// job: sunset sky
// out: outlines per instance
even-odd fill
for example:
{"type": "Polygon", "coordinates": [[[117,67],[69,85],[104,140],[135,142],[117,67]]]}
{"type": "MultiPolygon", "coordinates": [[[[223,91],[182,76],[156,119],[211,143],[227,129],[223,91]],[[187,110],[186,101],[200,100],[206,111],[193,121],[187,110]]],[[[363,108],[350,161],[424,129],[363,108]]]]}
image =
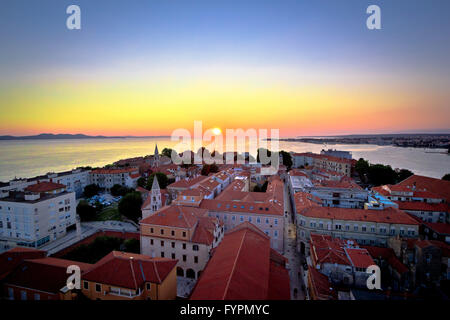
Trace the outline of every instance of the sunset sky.
{"type": "Polygon", "coordinates": [[[212,0],[204,1],[171,0],[131,1],[1,0],[0,8],[0,135],[25,135],[43,133],[80,133],[96,135],[170,135],[175,128],[192,128],[194,120],[203,120],[203,128],[279,128],[282,136],[438,131],[450,132],[450,1],[379,0],[249,1],[212,0]],[[382,14],[382,30],[371,31],[366,28],[366,8],[372,4],[380,5],[382,14]],[[74,3],[81,7],[82,30],[71,31],[66,28],[66,7],[74,3]]]}

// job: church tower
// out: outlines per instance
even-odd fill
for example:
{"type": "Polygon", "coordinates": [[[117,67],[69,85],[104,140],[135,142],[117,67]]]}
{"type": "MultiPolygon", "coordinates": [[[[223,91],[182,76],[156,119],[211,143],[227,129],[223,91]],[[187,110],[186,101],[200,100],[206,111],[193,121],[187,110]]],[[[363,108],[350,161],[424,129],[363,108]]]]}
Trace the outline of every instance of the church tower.
{"type": "Polygon", "coordinates": [[[154,158],[154,167],[159,167],[160,163],[159,154],[158,148],[156,143],[155,147],[154,158]]]}
{"type": "Polygon", "coordinates": [[[151,191],[151,197],[150,206],[151,210],[153,213],[160,209],[162,206],[161,193],[159,185],[156,174],[154,177],[152,186],[151,191]]]}

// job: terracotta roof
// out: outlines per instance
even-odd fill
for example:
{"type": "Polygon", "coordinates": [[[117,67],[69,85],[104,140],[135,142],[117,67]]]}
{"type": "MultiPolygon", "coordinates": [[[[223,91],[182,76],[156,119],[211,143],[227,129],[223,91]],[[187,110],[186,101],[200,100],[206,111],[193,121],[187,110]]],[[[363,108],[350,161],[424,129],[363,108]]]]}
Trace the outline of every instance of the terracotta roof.
{"type": "Polygon", "coordinates": [[[26,188],[25,187],[25,191],[34,192],[49,192],[61,189],[65,189],[66,187],[65,185],[48,181],[50,182],[39,182],[35,184],[31,185],[26,188]]]}
{"type": "Polygon", "coordinates": [[[446,223],[433,223],[422,221],[422,223],[434,231],[440,234],[445,235],[450,235],[450,224],[446,223]]]}
{"type": "Polygon", "coordinates": [[[407,267],[397,258],[393,249],[391,248],[387,248],[371,246],[361,246],[361,247],[366,249],[369,253],[373,259],[380,259],[380,258],[384,260],[395,270],[399,273],[401,274],[405,273],[409,271],[407,267]]]}
{"type": "Polygon", "coordinates": [[[200,176],[190,179],[182,179],[171,184],[166,187],[169,188],[190,188],[195,186],[195,185],[199,184],[203,181],[204,181],[211,178],[210,177],[204,176],[200,176]]]}
{"type": "Polygon", "coordinates": [[[313,265],[326,263],[333,264],[347,265],[351,265],[350,261],[344,250],[345,243],[344,240],[325,235],[311,234],[310,237],[311,259],[313,260],[313,265]]]}
{"type": "Polygon", "coordinates": [[[308,270],[308,274],[311,284],[310,290],[312,290],[315,296],[320,300],[337,300],[337,292],[331,288],[331,284],[327,276],[321,273],[313,267],[308,270]]]}
{"type": "Polygon", "coordinates": [[[177,264],[177,260],[165,258],[152,258],[145,255],[113,251],[103,258],[94,265],[91,270],[82,275],[82,279],[99,283],[136,290],[143,287],[145,282],[158,283],[162,283],[177,264]]]}
{"type": "Polygon", "coordinates": [[[203,217],[207,215],[207,210],[193,207],[174,205],[170,205],[162,208],[152,215],[144,219],[139,223],[143,224],[163,226],[168,226],[182,228],[190,228],[194,227],[197,222],[199,217],[203,217]]]}
{"type": "Polygon", "coordinates": [[[283,266],[272,260],[276,265],[271,268],[271,257],[270,238],[253,225],[246,222],[227,233],[202,273],[191,295],[191,299],[196,300],[261,300],[289,297],[289,279],[283,266]],[[276,279],[280,282],[270,283],[271,279],[276,279]]]}
{"type": "Polygon", "coordinates": [[[229,212],[237,212],[258,214],[265,215],[283,215],[283,211],[282,207],[279,203],[269,202],[253,202],[225,200],[207,199],[203,199],[199,207],[210,211],[229,212]]]}
{"type": "Polygon", "coordinates": [[[450,181],[449,181],[422,176],[417,175],[413,175],[402,181],[397,185],[406,186],[410,188],[414,186],[418,189],[431,192],[444,198],[450,204],[450,181]]]}
{"type": "Polygon", "coordinates": [[[359,268],[363,268],[365,269],[371,265],[375,265],[375,263],[366,249],[362,248],[345,248],[345,251],[350,261],[353,266],[359,268]]]}
{"type": "Polygon", "coordinates": [[[67,260],[47,257],[43,258],[30,260],[26,260],[15,269],[10,275],[5,278],[5,283],[12,285],[28,288],[54,294],[57,294],[62,288],[66,286],[66,282],[68,277],[67,271],[67,267],[71,265],[78,265],[80,268],[82,273],[89,269],[94,265],[67,260]]]}
{"type": "Polygon", "coordinates": [[[348,177],[344,176],[339,181],[331,180],[323,180],[315,182],[315,186],[318,187],[333,188],[346,189],[359,190],[363,190],[354,180],[348,177]]]}
{"type": "Polygon", "coordinates": [[[363,221],[379,223],[397,224],[416,225],[420,225],[417,221],[404,212],[392,207],[385,208],[382,210],[375,210],[353,209],[346,208],[326,207],[311,206],[305,208],[297,209],[297,213],[301,215],[316,218],[353,221],[363,221]]]}
{"type": "Polygon", "coordinates": [[[116,168],[114,169],[95,169],[90,172],[90,174],[116,174],[129,173],[133,172],[138,171],[138,168],[116,168]]]}
{"type": "Polygon", "coordinates": [[[449,212],[449,207],[447,204],[443,203],[429,203],[418,201],[393,201],[398,204],[400,210],[419,211],[445,212],[449,212]]]}
{"type": "Polygon", "coordinates": [[[25,260],[27,259],[31,259],[44,258],[48,252],[35,249],[18,247],[14,248],[0,254],[0,280],[7,276],[11,272],[25,260]]]}

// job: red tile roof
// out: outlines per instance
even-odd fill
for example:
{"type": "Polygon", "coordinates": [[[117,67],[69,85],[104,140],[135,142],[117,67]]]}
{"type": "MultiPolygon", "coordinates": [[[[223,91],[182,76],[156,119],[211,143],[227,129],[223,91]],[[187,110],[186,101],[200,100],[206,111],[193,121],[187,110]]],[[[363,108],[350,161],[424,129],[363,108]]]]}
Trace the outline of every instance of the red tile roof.
{"type": "Polygon", "coordinates": [[[203,181],[210,179],[210,177],[204,176],[200,176],[190,179],[182,179],[171,184],[166,187],[169,188],[175,188],[186,189],[191,188],[199,184],[203,181]]]}
{"type": "Polygon", "coordinates": [[[71,265],[78,265],[80,268],[82,273],[90,269],[94,265],[67,260],[47,257],[43,258],[30,260],[26,260],[19,266],[8,276],[5,279],[5,283],[26,288],[37,290],[53,294],[57,294],[62,288],[66,286],[66,282],[68,277],[67,271],[67,267],[71,265]]]}
{"type": "Polygon", "coordinates": [[[351,263],[354,267],[367,269],[366,268],[368,267],[375,264],[369,253],[366,249],[362,248],[345,248],[345,251],[347,254],[351,263]]]}
{"type": "Polygon", "coordinates": [[[418,189],[431,192],[444,198],[450,204],[450,181],[449,181],[422,176],[417,175],[413,175],[402,181],[397,185],[409,187],[411,190],[414,186],[418,189]]]}
{"type": "Polygon", "coordinates": [[[289,278],[284,267],[271,259],[270,238],[253,225],[246,222],[227,233],[202,273],[191,295],[191,299],[196,300],[263,300],[289,297],[289,278]]]}
{"type": "Polygon", "coordinates": [[[371,246],[361,246],[361,247],[366,249],[369,253],[373,259],[382,259],[386,261],[391,267],[399,273],[402,274],[408,272],[409,270],[396,256],[394,250],[391,248],[387,248],[371,246]]]}
{"type": "Polygon", "coordinates": [[[32,259],[43,258],[48,254],[44,251],[28,248],[16,247],[0,254],[0,280],[7,276],[11,272],[25,260],[28,259],[32,259]]]}
{"type": "Polygon", "coordinates": [[[124,168],[106,169],[95,169],[90,172],[92,174],[116,174],[129,173],[138,171],[138,168],[133,168],[133,167],[131,168],[124,168]]]}
{"type": "Polygon", "coordinates": [[[304,208],[297,208],[297,213],[301,215],[316,218],[355,221],[363,221],[379,223],[415,225],[421,224],[406,213],[393,207],[384,208],[383,210],[375,210],[353,209],[346,208],[326,207],[309,206],[304,208]]]}
{"type": "Polygon", "coordinates": [[[193,207],[174,205],[163,207],[154,214],[144,219],[139,223],[143,224],[163,226],[168,226],[182,228],[190,228],[194,227],[197,222],[199,217],[203,217],[207,216],[207,210],[193,207]]]}
{"type": "Polygon", "coordinates": [[[66,187],[65,185],[48,181],[50,182],[39,182],[35,184],[31,185],[26,188],[25,187],[25,191],[40,193],[41,192],[49,192],[61,189],[65,189],[66,187]]]}
{"type": "Polygon", "coordinates": [[[103,258],[94,265],[91,270],[82,275],[82,279],[99,283],[136,290],[143,287],[145,282],[158,283],[162,283],[177,264],[177,260],[165,258],[152,258],[145,255],[113,251],[103,258]]]}
{"type": "Polygon", "coordinates": [[[337,300],[337,292],[331,288],[331,284],[327,276],[321,273],[313,267],[308,270],[308,276],[310,280],[311,284],[310,290],[312,290],[315,297],[320,300],[337,300]]]}
{"type": "Polygon", "coordinates": [[[449,207],[447,204],[443,203],[429,203],[418,201],[393,201],[398,204],[400,210],[417,211],[421,211],[442,212],[450,212],[449,207]]]}
{"type": "Polygon", "coordinates": [[[450,235],[450,224],[446,223],[433,223],[422,221],[422,223],[437,233],[444,235],[450,235]]]}

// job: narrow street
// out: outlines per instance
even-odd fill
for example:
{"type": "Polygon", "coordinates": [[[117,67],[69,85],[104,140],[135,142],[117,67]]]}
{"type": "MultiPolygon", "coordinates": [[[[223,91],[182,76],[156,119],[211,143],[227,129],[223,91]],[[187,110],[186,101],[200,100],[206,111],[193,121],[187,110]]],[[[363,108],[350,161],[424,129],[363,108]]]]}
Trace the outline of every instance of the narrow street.
{"type": "Polygon", "coordinates": [[[284,244],[284,249],[285,247],[284,255],[288,260],[291,291],[291,300],[305,300],[305,294],[302,288],[305,288],[303,277],[303,270],[301,266],[301,255],[297,252],[296,243],[296,229],[295,224],[292,218],[292,208],[291,203],[289,197],[289,193],[288,186],[285,182],[284,187],[285,214],[284,221],[285,219],[284,244]]]}

